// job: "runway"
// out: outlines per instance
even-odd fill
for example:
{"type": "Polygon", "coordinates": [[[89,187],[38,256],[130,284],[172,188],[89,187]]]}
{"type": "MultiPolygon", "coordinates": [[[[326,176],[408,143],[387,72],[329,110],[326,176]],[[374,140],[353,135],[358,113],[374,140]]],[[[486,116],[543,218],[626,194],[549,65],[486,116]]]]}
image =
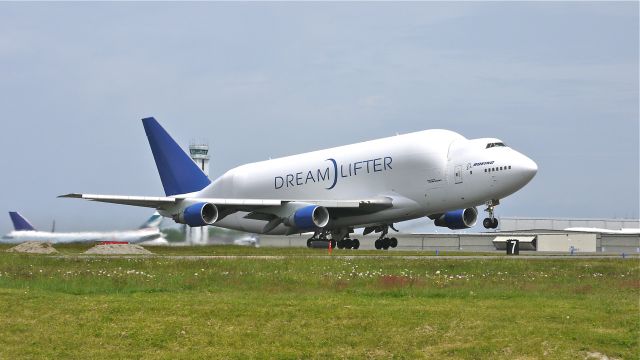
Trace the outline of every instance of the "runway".
{"type": "Polygon", "coordinates": [[[349,260],[379,258],[390,258],[410,260],[551,260],[579,260],[598,259],[621,260],[629,260],[640,259],[640,255],[636,254],[623,256],[619,255],[555,255],[551,254],[529,255],[453,255],[447,256],[425,255],[335,255],[325,255],[142,255],[138,256],[126,255],[121,256],[115,255],[92,255],[83,254],[79,255],[71,255],[57,256],[60,258],[92,258],[96,257],[105,258],[158,258],[182,260],[280,260],[295,258],[326,259],[335,258],[349,260]]]}

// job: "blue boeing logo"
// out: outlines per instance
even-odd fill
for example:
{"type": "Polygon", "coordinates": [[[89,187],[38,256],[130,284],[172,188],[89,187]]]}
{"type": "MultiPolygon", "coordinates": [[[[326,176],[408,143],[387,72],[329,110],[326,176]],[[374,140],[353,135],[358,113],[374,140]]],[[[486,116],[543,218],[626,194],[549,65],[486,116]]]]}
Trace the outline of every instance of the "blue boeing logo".
{"type": "Polygon", "coordinates": [[[288,188],[305,185],[311,183],[317,183],[322,182],[331,184],[325,188],[331,191],[337,184],[339,178],[343,178],[392,170],[392,156],[383,157],[343,164],[339,164],[335,159],[331,158],[324,160],[330,163],[327,167],[287,174],[283,176],[278,176],[274,177],[274,189],[288,188]]]}

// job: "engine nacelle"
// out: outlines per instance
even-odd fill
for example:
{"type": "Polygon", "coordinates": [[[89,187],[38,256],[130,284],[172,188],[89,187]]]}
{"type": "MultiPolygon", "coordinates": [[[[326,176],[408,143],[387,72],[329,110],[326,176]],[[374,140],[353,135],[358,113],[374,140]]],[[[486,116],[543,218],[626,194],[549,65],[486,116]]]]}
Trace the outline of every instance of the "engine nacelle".
{"type": "Polygon", "coordinates": [[[218,217],[218,209],[214,204],[208,203],[197,203],[187,207],[179,214],[174,216],[173,218],[176,222],[188,225],[192,227],[199,227],[214,224],[218,217]]]}
{"type": "Polygon", "coordinates": [[[329,212],[325,207],[312,205],[297,209],[295,213],[285,220],[286,225],[295,227],[299,229],[316,229],[325,227],[329,221],[329,212]]]}
{"type": "Polygon", "coordinates": [[[468,209],[463,209],[451,211],[445,213],[437,219],[436,219],[434,223],[436,226],[447,227],[452,230],[463,229],[469,228],[475,225],[477,220],[477,212],[476,208],[466,208],[468,209]]]}

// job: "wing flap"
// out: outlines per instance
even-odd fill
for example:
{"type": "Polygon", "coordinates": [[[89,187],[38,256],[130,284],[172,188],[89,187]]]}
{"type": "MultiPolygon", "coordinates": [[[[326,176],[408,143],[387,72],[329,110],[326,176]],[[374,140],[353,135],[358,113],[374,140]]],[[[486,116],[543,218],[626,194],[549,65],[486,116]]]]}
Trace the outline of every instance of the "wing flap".
{"type": "Polygon", "coordinates": [[[281,205],[286,201],[281,200],[271,199],[238,199],[216,198],[193,198],[185,197],[184,199],[194,200],[211,203],[220,206],[237,206],[242,207],[246,206],[249,207],[253,206],[258,207],[273,206],[277,206],[281,205]]]}
{"type": "Polygon", "coordinates": [[[391,207],[393,203],[391,198],[387,197],[379,197],[381,198],[369,199],[339,200],[286,200],[286,202],[293,202],[306,203],[314,205],[321,206],[328,208],[360,208],[377,207],[384,208],[391,207]]]}

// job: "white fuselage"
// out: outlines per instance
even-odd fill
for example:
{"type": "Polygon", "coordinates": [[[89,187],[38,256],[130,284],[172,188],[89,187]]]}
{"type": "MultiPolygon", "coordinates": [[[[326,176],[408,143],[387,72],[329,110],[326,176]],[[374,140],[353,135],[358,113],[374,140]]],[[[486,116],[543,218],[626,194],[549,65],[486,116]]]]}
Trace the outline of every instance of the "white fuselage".
{"type": "Polygon", "coordinates": [[[147,228],[135,230],[108,232],[82,232],[64,233],[37,231],[33,230],[21,231],[13,231],[4,236],[0,239],[0,243],[21,243],[27,241],[35,241],[48,242],[57,244],[64,243],[92,242],[109,241],[114,241],[134,243],[138,243],[153,240],[160,239],[164,237],[158,228],[147,228]]]}
{"type": "MultiPolygon", "coordinates": [[[[230,170],[201,191],[188,195],[199,198],[283,199],[303,202],[309,199],[333,200],[371,199],[384,197],[392,199],[394,206],[369,214],[342,212],[332,217],[325,229],[356,228],[379,224],[387,224],[480,205],[492,199],[501,199],[517,191],[529,182],[537,172],[537,166],[531,159],[508,147],[486,147],[493,143],[502,143],[496,139],[481,139],[469,140],[454,132],[445,130],[428,130],[244,165],[230,170]]],[[[262,233],[266,221],[243,218],[248,213],[240,211],[220,219],[215,225],[232,229],[262,233]]],[[[287,234],[287,226],[281,225],[267,233],[272,234],[287,234]]]]}

